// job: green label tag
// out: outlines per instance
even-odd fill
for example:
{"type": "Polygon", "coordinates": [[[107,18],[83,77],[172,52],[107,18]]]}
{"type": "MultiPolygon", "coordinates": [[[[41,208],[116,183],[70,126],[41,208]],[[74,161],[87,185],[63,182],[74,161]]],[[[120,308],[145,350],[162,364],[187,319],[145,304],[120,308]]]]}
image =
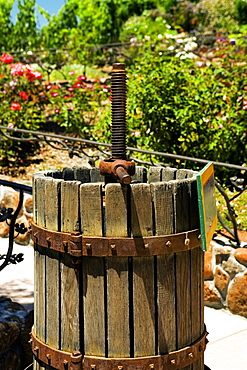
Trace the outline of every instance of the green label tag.
{"type": "Polygon", "coordinates": [[[204,251],[208,249],[209,244],[212,239],[216,227],[217,221],[217,212],[215,198],[214,168],[212,162],[209,162],[199,173],[196,177],[197,181],[198,196],[199,210],[200,226],[202,242],[202,248],[204,251]]]}

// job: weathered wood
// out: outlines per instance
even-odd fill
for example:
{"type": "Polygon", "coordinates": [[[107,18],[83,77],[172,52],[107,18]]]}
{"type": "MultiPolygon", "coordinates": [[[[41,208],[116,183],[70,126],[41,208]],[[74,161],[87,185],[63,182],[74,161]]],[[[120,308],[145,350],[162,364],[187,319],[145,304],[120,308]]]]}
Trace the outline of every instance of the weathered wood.
{"type": "Polygon", "coordinates": [[[164,168],[163,167],[155,166],[151,166],[148,173],[148,183],[157,182],[161,181],[162,179],[162,173],[164,168]]]}
{"type": "MultiPolygon", "coordinates": [[[[134,356],[146,356],[155,354],[155,318],[154,285],[154,257],[133,258],[133,295],[134,317],[134,356]]],[[[152,205],[151,192],[150,185],[146,184],[133,184],[131,187],[131,224],[133,237],[142,236],[151,236],[153,232],[152,205]]]]}
{"type": "Polygon", "coordinates": [[[73,167],[74,175],[74,179],[83,183],[89,183],[90,181],[90,169],[85,167],[73,167]]]}
{"type": "MultiPolygon", "coordinates": [[[[176,305],[177,313],[176,311],[177,321],[177,349],[183,348],[185,346],[191,344],[191,291],[190,293],[191,285],[190,251],[176,253],[176,305]]],[[[174,206],[175,228],[174,232],[177,233],[183,231],[189,230],[189,192],[188,181],[184,180],[185,181],[174,181],[173,187],[174,197],[174,206]]],[[[190,370],[192,366],[188,366],[183,369],[186,370],[190,370]]]]}
{"type": "Polygon", "coordinates": [[[176,177],[176,173],[177,169],[175,168],[167,167],[163,169],[162,174],[162,181],[170,181],[175,180],[176,177]]]}
{"type": "MultiPolygon", "coordinates": [[[[60,309],[59,305],[60,301],[60,282],[59,259],[59,252],[51,250],[47,250],[46,253],[46,302],[46,343],[56,348],[59,348],[60,313],[60,309]]],[[[59,216],[60,186],[61,180],[49,178],[47,178],[45,182],[45,204],[46,210],[45,219],[47,228],[55,231],[59,230],[59,216]]]]}
{"type": "Polygon", "coordinates": [[[136,181],[146,183],[147,181],[147,169],[145,167],[141,166],[136,166],[135,169],[135,174],[131,177],[133,182],[138,182],[136,181]]]}
{"type": "Polygon", "coordinates": [[[88,184],[82,184],[80,187],[80,211],[81,229],[84,235],[91,236],[103,236],[102,226],[103,220],[102,222],[103,206],[102,185],[98,183],[93,184],[92,182],[88,184]]]}
{"type": "MultiPolygon", "coordinates": [[[[34,262],[35,266],[34,291],[35,310],[34,311],[34,329],[36,334],[41,340],[45,341],[46,332],[45,323],[46,316],[45,307],[45,254],[42,247],[41,247],[36,244],[34,246],[34,262]]],[[[34,218],[38,225],[45,227],[45,194],[44,190],[45,186],[45,178],[43,174],[37,174],[33,179],[34,191],[33,195],[35,207],[34,218]]],[[[37,362],[34,357],[34,362],[37,370],[43,370],[47,367],[37,362]]]]}
{"type": "MultiPolygon", "coordinates": [[[[157,296],[158,318],[158,331],[157,335],[158,339],[158,354],[165,354],[176,349],[176,323],[175,300],[175,280],[174,253],[162,256],[157,256],[157,296]]],[[[162,182],[163,183],[156,183],[152,184],[152,193],[154,205],[155,227],[155,235],[164,235],[173,233],[173,205],[172,188],[170,184],[162,182]]]]}
{"type": "MultiPolygon", "coordinates": [[[[108,357],[130,357],[130,339],[129,316],[129,298],[128,275],[128,258],[118,257],[111,257],[106,259],[107,291],[107,308],[108,352],[108,357]]],[[[108,184],[106,187],[106,192],[105,205],[106,209],[105,218],[106,236],[113,237],[115,236],[122,237],[128,236],[128,200],[129,186],[126,186],[118,184],[108,184]]]]}
{"type": "MultiPolygon", "coordinates": [[[[94,355],[105,356],[106,337],[105,336],[105,299],[104,294],[105,278],[104,267],[105,263],[103,258],[88,257],[83,259],[83,266],[82,270],[83,280],[83,299],[84,321],[84,346],[85,354],[90,355],[94,355]]],[[[98,236],[103,236],[103,221],[102,216],[103,212],[102,205],[102,184],[89,184],[82,184],[80,188],[80,202],[81,224],[83,234],[89,236],[93,235],[98,236]]]]}
{"type": "MultiPolygon", "coordinates": [[[[61,261],[60,265],[61,275],[61,349],[68,351],[73,351],[80,350],[80,336],[79,311],[80,273],[79,264],[77,270],[72,262],[72,257],[66,254],[61,254],[61,261]]],[[[79,231],[79,188],[80,182],[74,181],[63,181],[61,184],[61,231],[66,232],[70,232],[79,231]]]]}

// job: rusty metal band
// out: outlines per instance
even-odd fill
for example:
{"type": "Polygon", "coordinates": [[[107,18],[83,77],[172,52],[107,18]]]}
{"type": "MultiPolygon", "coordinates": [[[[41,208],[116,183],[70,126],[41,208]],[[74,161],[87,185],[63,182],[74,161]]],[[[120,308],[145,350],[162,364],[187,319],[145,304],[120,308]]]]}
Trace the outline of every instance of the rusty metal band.
{"type": "Polygon", "coordinates": [[[115,370],[148,370],[152,369],[157,370],[174,370],[181,369],[192,364],[202,356],[206,348],[207,341],[206,337],[208,333],[205,330],[200,338],[191,345],[176,351],[173,351],[165,355],[164,355],[130,358],[111,358],[88,356],[84,356],[78,351],[72,353],[59,350],[52,347],[39,340],[32,330],[31,336],[32,350],[35,357],[42,362],[60,370],[115,370]]]}
{"type": "Polygon", "coordinates": [[[82,364],[83,358],[82,354],[78,351],[70,352],[59,350],[45,343],[38,338],[32,329],[31,336],[31,340],[30,340],[32,347],[32,351],[36,359],[56,369],[67,370],[82,370],[82,364]]]}
{"type": "Polygon", "coordinates": [[[31,225],[32,233],[31,231],[32,240],[40,246],[52,249],[60,252],[64,252],[70,254],[74,257],[91,256],[103,257],[112,256],[141,256],[162,255],[170,253],[174,253],[191,250],[201,245],[199,229],[192,230],[176,234],[159,236],[141,237],[135,237],[131,238],[125,237],[104,237],[84,236],[79,233],[66,233],[48,230],[33,223],[31,225]]]}

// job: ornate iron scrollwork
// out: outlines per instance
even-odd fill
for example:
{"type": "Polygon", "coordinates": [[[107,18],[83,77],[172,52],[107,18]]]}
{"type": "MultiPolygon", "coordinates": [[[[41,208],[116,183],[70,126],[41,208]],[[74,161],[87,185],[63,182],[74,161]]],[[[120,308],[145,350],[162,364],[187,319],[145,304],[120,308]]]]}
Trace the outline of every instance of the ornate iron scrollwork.
{"type": "MultiPolygon", "coordinates": [[[[3,260],[3,262],[0,266],[0,271],[4,269],[7,265],[12,264],[16,264],[24,260],[23,253],[15,254],[11,253],[13,252],[14,239],[20,234],[24,234],[27,230],[24,223],[16,223],[16,220],[21,209],[23,204],[23,189],[19,188],[19,200],[18,205],[15,211],[11,208],[2,207],[0,211],[0,222],[6,222],[9,227],[9,241],[8,250],[6,254],[0,254],[0,260],[3,260]]],[[[14,187],[18,189],[17,185],[14,187]]]]}

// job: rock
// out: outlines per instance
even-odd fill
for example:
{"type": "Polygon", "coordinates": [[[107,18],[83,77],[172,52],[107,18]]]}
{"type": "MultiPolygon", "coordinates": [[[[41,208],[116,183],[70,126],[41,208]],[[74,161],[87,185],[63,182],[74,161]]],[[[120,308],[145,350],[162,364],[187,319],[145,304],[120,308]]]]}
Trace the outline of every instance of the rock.
{"type": "Polygon", "coordinates": [[[33,356],[30,343],[30,333],[32,329],[32,327],[34,323],[34,311],[32,310],[26,315],[24,324],[20,334],[20,341],[24,355],[23,357],[24,359],[24,365],[25,367],[32,363],[33,361],[33,356]]]}
{"type": "Polygon", "coordinates": [[[220,266],[216,266],[214,273],[214,279],[215,285],[225,297],[227,288],[230,281],[230,277],[228,273],[221,268],[220,266]]]}
{"type": "Polygon", "coordinates": [[[213,278],[212,260],[212,251],[209,250],[204,253],[204,277],[205,279],[209,279],[213,278]]]}
{"type": "Polygon", "coordinates": [[[7,349],[11,347],[11,346],[16,340],[19,337],[20,331],[18,327],[15,323],[9,322],[0,322],[0,354],[7,350],[7,349]]]}
{"type": "Polygon", "coordinates": [[[234,255],[235,257],[238,261],[239,262],[247,267],[247,248],[239,248],[235,250],[234,255]]]}
{"type": "Polygon", "coordinates": [[[234,257],[232,256],[230,256],[227,260],[222,262],[222,267],[230,276],[232,278],[237,274],[244,271],[245,269],[245,267],[236,261],[234,257]]]}
{"type": "MultiPolygon", "coordinates": [[[[9,187],[5,187],[4,190],[4,194],[0,202],[0,208],[2,207],[9,208],[13,208],[14,211],[17,207],[19,202],[19,193],[13,189],[9,187]]],[[[20,215],[22,215],[23,211],[22,209],[20,212],[20,215]]]]}
{"type": "Polygon", "coordinates": [[[9,225],[5,222],[0,222],[0,237],[8,237],[9,233],[9,225]]]}
{"type": "Polygon", "coordinates": [[[0,369],[3,370],[22,370],[23,368],[21,364],[21,355],[18,350],[13,349],[8,352],[0,356],[0,369]]]}
{"type": "Polygon", "coordinates": [[[228,291],[227,298],[227,302],[229,310],[234,314],[237,314],[243,316],[247,318],[247,272],[244,273],[239,275],[234,278],[229,286],[228,291]]]}
{"type": "Polygon", "coordinates": [[[213,282],[211,281],[205,281],[204,284],[204,304],[207,306],[215,308],[223,308],[223,304],[221,298],[221,297],[213,282]]]}
{"type": "Polygon", "coordinates": [[[30,196],[25,200],[24,204],[25,214],[28,213],[28,214],[32,214],[33,212],[33,201],[31,196],[30,196]]]}

